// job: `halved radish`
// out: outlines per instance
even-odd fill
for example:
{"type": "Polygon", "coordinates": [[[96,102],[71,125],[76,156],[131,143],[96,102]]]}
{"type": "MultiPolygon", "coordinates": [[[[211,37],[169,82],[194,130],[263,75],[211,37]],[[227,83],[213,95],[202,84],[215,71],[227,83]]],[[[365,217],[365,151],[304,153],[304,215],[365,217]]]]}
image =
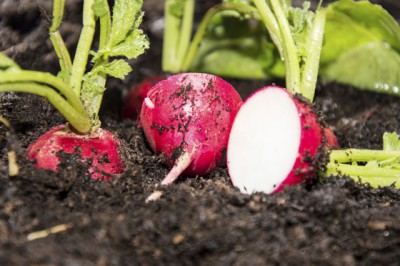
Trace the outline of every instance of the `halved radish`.
{"type": "Polygon", "coordinates": [[[308,179],[316,172],[315,158],[322,143],[323,133],[315,115],[309,105],[294,97],[284,89],[276,86],[270,86],[259,89],[248,98],[240,109],[232,126],[227,149],[227,161],[230,177],[234,186],[247,193],[258,192],[270,193],[279,191],[287,185],[291,185],[308,179]]]}

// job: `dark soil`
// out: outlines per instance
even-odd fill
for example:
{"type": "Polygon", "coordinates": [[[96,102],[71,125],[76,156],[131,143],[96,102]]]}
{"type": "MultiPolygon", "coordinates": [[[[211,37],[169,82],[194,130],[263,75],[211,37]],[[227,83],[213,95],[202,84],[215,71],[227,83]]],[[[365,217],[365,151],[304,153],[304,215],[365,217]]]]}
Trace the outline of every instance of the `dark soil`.
{"type": "MultiPolygon", "coordinates": [[[[44,99],[24,94],[0,94],[0,114],[12,124],[11,131],[0,125],[0,265],[279,265],[398,265],[400,260],[400,192],[392,187],[373,189],[355,183],[349,179],[336,177],[318,178],[310,185],[299,184],[274,195],[259,194],[243,195],[231,185],[225,168],[221,168],[206,176],[180,179],[178,183],[168,187],[160,187],[159,183],[168,171],[162,163],[162,158],[153,154],[147,145],[140,128],[132,121],[121,121],[119,114],[122,95],[130,86],[146,76],[160,73],[160,60],[162,31],[159,26],[162,13],[162,2],[145,0],[146,18],[144,28],[152,41],[152,49],[133,63],[136,72],[124,81],[110,80],[101,115],[104,127],[116,133],[126,145],[128,153],[126,173],[108,182],[93,181],[85,175],[85,167],[64,155],[60,173],[37,170],[24,157],[27,146],[52,126],[64,123],[63,119],[44,99]],[[16,151],[21,172],[12,178],[8,174],[8,151],[16,151]],[[37,239],[32,239],[33,232],[58,228],[59,232],[48,233],[37,239]],[[156,191],[161,191],[162,195],[157,201],[146,202],[146,198],[156,191]]],[[[342,147],[381,148],[381,137],[384,131],[400,131],[399,98],[360,91],[347,86],[332,84],[320,84],[317,94],[316,104],[324,115],[327,123],[334,128],[342,147]]],[[[47,39],[47,17],[51,12],[51,0],[0,0],[0,50],[18,62],[22,67],[56,73],[58,69],[56,58],[47,39]]],[[[66,21],[61,29],[69,47],[73,52],[79,30],[81,0],[67,0],[66,21]]],[[[230,80],[245,96],[266,81],[243,81],[230,80]]],[[[380,3],[399,19],[400,9],[398,0],[376,1],[380,3]]],[[[207,1],[198,1],[206,6],[207,1]]]]}

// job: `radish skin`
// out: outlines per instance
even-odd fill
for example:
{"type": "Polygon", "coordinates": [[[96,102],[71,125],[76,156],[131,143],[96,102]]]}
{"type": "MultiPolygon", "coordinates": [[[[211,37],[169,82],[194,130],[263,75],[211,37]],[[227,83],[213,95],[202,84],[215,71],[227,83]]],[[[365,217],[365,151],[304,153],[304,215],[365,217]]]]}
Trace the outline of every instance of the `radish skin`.
{"type": "Polygon", "coordinates": [[[138,84],[132,87],[128,93],[124,98],[122,112],[122,117],[125,119],[137,119],[141,111],[142,104],[147,95],[150,88],[155,84],[164,78],[161,76],[155,76],[146,79],[142,81],[138,84]]]}
{"type": "Polygon", "coordinates": [[[248,98],[239,111],[233,124],[228,144],[227,155],[227,163],[230,177],[233,185],[238,187],[241,191],[247,193],[260,192],[271,193],[280,191],[286,186],[298,183],[308,179],[316,172],[315,159],[319,153],[323,138],[323,132],[316,115],[312,111],[309,105],[294,97],[282,87],[270,86],[259,89],[248,98]]]}
{"type": "Polygon", "coordinates": [[[39,168],[58,171],[58,165],[61,160],[56,154],[61,151],[67,153],[79,153],[83,161],[89,162],[89,175],[94,179],[109,180],[112,175],[124,173],[124,164],[119,154],[120,142],[111,132],[100,128],[93,133],[86,135],[76,134],[64,125],[60,125],[52,128],[43,135],[28,147],[27,152],[28,159],[34,161],[34,165],[39,168]]]}
{"type": "Polygon", "coordinates": [[[201,175],[206,174],[213,170],[224,160],[225,152],[232,123],[242,101],[236,90],[228,83],[217,76],[200,73],[181,73],[170,77],[154,85],[149,91],[143,103],[140,116],[140,124],[151,147],[155,153],[164,155],[171,170],[162,182],[163,185],[171,184],[183,173],[187,175],[201,175]]]}

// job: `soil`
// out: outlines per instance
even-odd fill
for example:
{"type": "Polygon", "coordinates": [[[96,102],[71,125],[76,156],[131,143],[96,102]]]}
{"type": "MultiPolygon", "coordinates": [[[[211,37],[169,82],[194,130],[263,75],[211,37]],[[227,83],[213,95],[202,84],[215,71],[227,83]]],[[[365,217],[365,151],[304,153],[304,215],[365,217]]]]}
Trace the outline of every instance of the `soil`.
{"type": "MultiPolygon", "coordinates": [[[[119,136],[127,148],[126,173],[115,177],[109,182],[94,181],[85,175],[86,166],[78,163],[69,156],[63,156],[59,173],[35,169],[24,157],[28,145],[51,127],[66,122],[44,99],[32,95],[8,93],[0,94],[0,114],[12,124],[11,129],[0,125],[0,265],[398,265],[400,260],[400,192],[392,187],[373,189],[344,177],[316,177],[311,185],[299,184],[273,195],[259,193],[247,195],[241,193],[231,185],[226,169],[222,167],[207,175],[189,178],[183,177],[175,184],[168,187],[160,187],[159,183],[167,172],[161,156],[154,155],[149,148],[141,130],[134,121],[121,121],[120,110],[122,96],[134,84],[147,76],[160,73],[160,59],[162,40],[162,5],[157,0],[145,0],[146,18],[143,27],[151,40],[151,49],[143,56],[132,62],[135,72],[125,81],[110,80],[101,112],[102,126],[119,136]],[[16,176],[8,176],[8,151],[15,151],[20,171],[16,176]],[[147,198],[155,191],[161,192],[158,199],[148,202],[147,198]]],[[[391,96],[374,94],[338,84],[319,84],[315,103],[324,116],[327,124],[334,128],[342,147],[381,148],[383,131],[400,132],[399,99],[391,96]]],[[[0,50],[15,60],[24,68],[56,73],[58,69],[57,61],[47,37],[48,16],[51,12],[51,0],[0,0],[0,50]]],[[[71,52],[75,49],[80,24],[81,0],[67,0],[66,15],[61,31],[71,52]]],[[[244,97],[266,82],[230,80],[244,97]]],[[[397,0],[373,1],[380,3],[399,20],[400,6],[397,0]]],[[[210,6],[210,1],[198,1],[203,8],[210,6]]]]}

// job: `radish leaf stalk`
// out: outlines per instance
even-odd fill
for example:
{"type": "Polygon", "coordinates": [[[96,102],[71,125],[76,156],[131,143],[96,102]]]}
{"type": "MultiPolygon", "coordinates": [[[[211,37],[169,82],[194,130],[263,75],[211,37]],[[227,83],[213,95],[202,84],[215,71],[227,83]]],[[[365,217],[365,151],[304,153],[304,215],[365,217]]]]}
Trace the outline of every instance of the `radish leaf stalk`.
{"type": "Polygon", "coordinates": [[[83,27],[79,39],[74,59],[71,70],[71,76],[69,81],[69,85],[70,85],[75,94],[80,95],[82,83],[82,79],[87,65],[89,54],[90,49],[93,41],[95,30],[95,15],[92,7],[94,3],[94,0],[85,0],[83,4],[83,27]]]}
{"type": "Polygon", "coordinates": [[[98,115],[108,75],[114,77],[122,79],[131,72],[131,67],[123,58],[132,59],[142,54],[149,45],[147,38],[139,28],[142,21],[143,14],[141,10],[142,0],[127,1],[121,0],[115,1],[112,17],[106,0],[85,0],[83,4],[83,25],[73,62],[58,30],[64,11],[64,0],[54,0],[53,7],[53,20],[49,30],[49,36],[59,61],[61,70],[57,76],[45,72],[26,70],[21,70],[14,61],[0,53],[0,92],[11,91],[33,93],[47,98],[63,114],[74,130],[82,134],[93,132],[101,126],[98,115]],[[99,25],[99,50],[91,51],[93,44],[97,21],[99,25]],[[91,62],[93,66],[89,72],[85,73],[89,60],[92,55],[91,62]],[[21,87],[29,84],[34,86],[26,87],[21,87]],[[119,58],[114,60],[115,56],[119,58]]]}
{"type": "Polygon", "coordinates": [[[207,29],[210,25],[213,18],[218,14],[225,11],[233,11],[241,16],[256,17],[258,18],[257,10],[253,7],[244,3],[222,3],[214,6],[210,9],[207,12],[200,23],[192,39],[192,29],[194,16],[195,4],[195,0],[165,0],[165,23],[162,65],[164,71],[173,73],[186,72],[191,69],[196,57],[199,45],[204,38],[207,29]]]}
{"type": "Polygon", "coordinates": [[[326,175],[341,175],[348,176],[363,183],[367,183],[374,187],[394,185],[396,188],[400,188],[400,136],[395,133],[384,133],[383,138],[383,150],[356,149],[332,150],[330,154],[330,160],[327,166],[326,175]]]}
{"type": "Polygon", "coordinates": [[[62,19],[64,11],[64,6],[65,0],[55,0],[53,4],[53,18],[52,23],[49,30],[49,37],[55,51],[59,60],[61,70],[59,74],[63,79],[65,83],[68,81],[70,73],[72,66],[70,55],[63,40],[59,31],[58,30],[61,24],[62,19]]]}
{"type": "Polygon", "coordinates": [[[286,86],[289,91],[293,93],[299,93],[312,102],[314,98],[314,94],[318,75],[319,63],[321,49],[324,32],[326,13],[321,7],[314,13],[308,10],[309,4],[304,4],[303,9],[297,9],[288,4],[278,0],[271,0],[269,6],[264,0],[254,0],[254,3],[258,10],[275,44],[280,52],[281,57],[284,62],[286,70],[286,86]],[[302,24],[293,25],[296,23],[296,16],[303,15],[302,24]],[[295,38],[297,36],[301,37],[295,38]]]}

